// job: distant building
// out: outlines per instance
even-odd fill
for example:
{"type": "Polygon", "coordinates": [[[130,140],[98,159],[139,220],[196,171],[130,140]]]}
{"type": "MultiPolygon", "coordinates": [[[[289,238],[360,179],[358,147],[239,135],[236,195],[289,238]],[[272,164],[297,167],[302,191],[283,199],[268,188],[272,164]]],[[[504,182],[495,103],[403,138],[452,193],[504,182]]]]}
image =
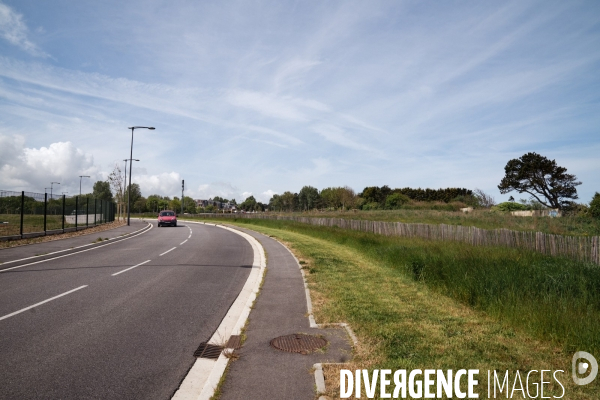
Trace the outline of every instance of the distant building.
{"type": "Polygon", "coordinates": [[[215,201],[212,199],[205,200],[201,199],[197,199],[195,200],[197,208],[198,207],[205,208],[211,205],[216,208],[220,210],[229,211],[234,212],[237,208],[238,207],[230,202],[225,203],[217,201],[215,201]]]}

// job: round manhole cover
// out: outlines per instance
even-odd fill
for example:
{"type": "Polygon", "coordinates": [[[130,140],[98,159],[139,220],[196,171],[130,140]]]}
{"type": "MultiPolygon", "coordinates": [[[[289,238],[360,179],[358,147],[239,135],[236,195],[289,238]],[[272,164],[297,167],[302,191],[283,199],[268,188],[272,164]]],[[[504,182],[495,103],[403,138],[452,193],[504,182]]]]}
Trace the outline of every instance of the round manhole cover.
{"type": "Polygon", "coordinates": [[[303,354],[307,354],[324,347],[329,343],[324,338],[305,334],[292,334],[290,335],[282,336],[272,339],[270,343],[274,348],[284,351],[303,354]]]}

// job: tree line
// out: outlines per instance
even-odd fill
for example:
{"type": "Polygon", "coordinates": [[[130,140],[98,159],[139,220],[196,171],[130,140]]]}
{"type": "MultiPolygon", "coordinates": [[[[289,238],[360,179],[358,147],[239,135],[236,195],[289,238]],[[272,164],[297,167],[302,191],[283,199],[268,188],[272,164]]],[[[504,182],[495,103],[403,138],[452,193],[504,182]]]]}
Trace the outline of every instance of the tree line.
{"type": "Polygon", "coordinates": [[[397,209],[401,208],[410,201],[438,202],[449,203],[453,201],[462,202],[468,205],[480,202],[477,196],[472,190],[461,188],[429,189],[400,188],[391,189],[388,185],[381,186],[371,186],[364,188],[362,192],[358,193],[348,186],[340,187],[330,187],[320,190],[311,186],[305,186],[297,193],[287,191],[282,194],[273,195],[268,204],[268,209],[272,211],[283,211],[287,212],[312,210],[316,209],[341,210],[360,209],[364,210],[387,209],[397,209]]]}

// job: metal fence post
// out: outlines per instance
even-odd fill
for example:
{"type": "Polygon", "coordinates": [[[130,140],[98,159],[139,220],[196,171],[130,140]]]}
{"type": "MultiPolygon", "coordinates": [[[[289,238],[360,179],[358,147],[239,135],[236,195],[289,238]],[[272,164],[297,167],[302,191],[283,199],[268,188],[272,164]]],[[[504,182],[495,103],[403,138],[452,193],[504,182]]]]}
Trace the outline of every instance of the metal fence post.
{"type": "Polygon", "coordinates": [[[97,225],[97,200],[98,199],[94,198],[94,225],[97,225]]]}
{"type": "Polygon", "coordinates": [[[20,220],[20,235],[22,239],[23,237],[23,232],[24,214],[24,191],[22,191],[21,196],[21,201],[20,220]]]}
{"type": "Polygon", "coordinates": [[[62,214],[62,228],[63,234],[65,231],[65,207],[66,195],[63,194],[62,214]]]}
{"type": "Polygon", "coordinates": [[[79,213],[78,204],[79,196],[76,196],[75,199],[76,199],[75,202],[76,203],[75,206],[75,226],[77,232],[78,224],[78,211],[79,213]]]}
{"type": "Polygon", "coordinates": [[[86,228],[89,224],[89,197],[86,196],[86,228]]]}
{"type": "Polygon", "coordinates": [[[104,222],[103,219],[103,200],[100,200],[100,216],[101,220],[100,223],[102,224],[104,222]]]}
{"type": "Polygon", "coordinates": [[[44,233],[46,236],[47,226],[47,193],[45,193],[44,200],[44,233]]]}

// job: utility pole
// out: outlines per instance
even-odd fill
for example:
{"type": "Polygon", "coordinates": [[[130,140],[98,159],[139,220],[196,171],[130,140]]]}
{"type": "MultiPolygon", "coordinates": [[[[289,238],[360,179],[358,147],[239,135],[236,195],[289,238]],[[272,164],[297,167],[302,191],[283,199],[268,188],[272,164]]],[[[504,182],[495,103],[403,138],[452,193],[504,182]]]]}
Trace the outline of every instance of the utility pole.
{"type": "Polygon", "coordinates": [[[181,202],[182,206],[181,213],[183,216],[184,212],[184,180],[182,180],[182,200],[181,202]]]}

